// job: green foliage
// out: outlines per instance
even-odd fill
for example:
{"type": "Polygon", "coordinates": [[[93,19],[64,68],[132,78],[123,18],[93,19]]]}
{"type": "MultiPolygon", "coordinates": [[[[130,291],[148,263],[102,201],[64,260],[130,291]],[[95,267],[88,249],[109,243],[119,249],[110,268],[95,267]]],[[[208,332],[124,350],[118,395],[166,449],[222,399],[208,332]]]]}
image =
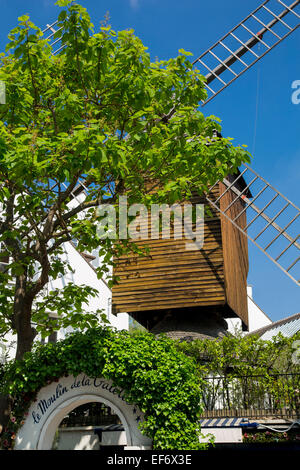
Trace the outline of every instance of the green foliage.
{"type": "MultiPolygon", "coordinates": [[[[146,48],[132,30],[116,32],[107,25],[95,29],[85,8],[71,1],[60,0],[56,3],[63,8],[59,15],[57,27],[60,31],[63,48],[58,55],[53,55],[49,43],[27,15],[19,17],[19,25],[11,31],[6,51],[0,58],[0,78],[6,85],[6,104],[0,105],[0,200],[3,216],[0,222],[0,242],[4,242],[6,254],[11,260],[10,271],[0,275],[0,317],[0,334],[5,334],[10,328],[20,336],[30,337],[30,317],[23,307],[31,305],[33,317],[47,306],[34,305],[38,294],[50,279],[65,274],[68,268],[63,262],[62,243],[77,238],[78,250],[86,253],[98,248],[104,263],[96,270],[99,278],[105,274],[115,255],[132,250],[132,245],[99,238],[96,233],[96,207],[103,203],[117,204],[120,196],[126,193],[129,204],[136,202],[149,205],[154,202],[173,202],[189,197],[193,188],[202,193],[217,180],[235,170],[243,161],[249,161],[249,153],[242,147],[234,147],[230,138],[214,138],[214,129],[221,130],[219,119],[213,116],[206,117],[198,110],[199,102],[205,98],[204,79],[188,59],[189,53],[181,49],[178,56],[169,60],[152,62],[146,48]],[[87,198],[78,204],[73,200],[71,209],[72,190],[84,179],[87,190],[87,198]],[[156,191],[151,193],[145,190],[145,182],[154,181],[156,191]]],[[[74,294],[81,302],[85,293],[79,289],[74,294]]],[[[62,289],[57,296],[68,300],[68,292],[62,289]]]]}
{"type": "Polygon", "coordinates": [[[2,437],[2,446],[10,447],[18,429],[22,422],[31,402],[42,387],[65,375],[77,375],[83,372],[90,377],[104,377],[112,380],[116,386],[125,390],[126,402],[137,404],[146,415],[141,427],[142,432],[153,439],[153,449],[173,449],[188,450],[205,448],[204,444],[199,443],[198,419],[201,411],[198,381],[195,375],[195,361],[177,351],[173,341],[165,337],[158,338],[148,332],[132,335],[125,331],[118,332],[108,328],[88,329],[85,334],[77,332],[72,334],[62,341],[45,345],[37,345],[34,351],[26,354],[23,360],[6,364],[1,380],[0,392],[11,395],[14,402],[12,414],[9,424],[2,437]]]}
{"type": "Polygon", "coordinates": [[[42,338],[45,338],[53,332],[62,328],[74,327],[78,330],[83,331],[87,328],[93,328],[99,325],[100,319],[102,324],[108,322],[103,310],[99,309],[94,312],[84,312],[84,304],[88,303],[90,297],[98,295],[98,290],[92,288],[88,286],[69,283],[62,289],[53,289],[49,292],[45,292],[42,298],[38,299],[35,305],[35,309],[32,316],[32,320],[36,325],[37,332],[40,333],[42,338]]]}

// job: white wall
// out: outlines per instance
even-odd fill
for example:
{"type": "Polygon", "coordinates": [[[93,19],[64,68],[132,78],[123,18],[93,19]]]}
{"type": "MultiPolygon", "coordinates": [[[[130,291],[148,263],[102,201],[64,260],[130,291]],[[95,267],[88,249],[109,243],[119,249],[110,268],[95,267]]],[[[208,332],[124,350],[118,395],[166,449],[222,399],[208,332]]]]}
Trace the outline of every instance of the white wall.
{"type": "Polygon", "coordinates": [[[3,363],[7,361],[5,360],[9,360],[14,359],[16,350],[17,340],[17,336],[12,334],[13,333],[8,333],[5,337],[5,342],[0,340],[0,363],[3,363]]]}
{"type": "MultiPolygon", "coordinates": [[[[103,309],[103,312],[107,317],[111,325],[119,330],[129,328],[128,314],[120,314],[117,316],[111,313],[111,290],[108,286],[105,281],[97,278],[97,274],[90,265],[71,243],[65,243],[64,247],[66,259],[76,272],[70,273],[54,281],[50,281],[49,285],[49,289],[60,288],[64,287],[68,282],[72,282],[77,285],[87,285],[96,289],[99,291],[99,295],[93,298],[91,298],[88,304],[84,305],[84,311],[89,312],[95,311],[98,309],[103,309]]],[[[59,332],[59,339],[64,337],[65,334],[71,330],[59,332]]]]}
{"type": "MultiPolygon", "coordinates": [[[[253,291],[252,286],[247,286],[248,311],[249,329],[249,333],[255,330],[268,325],[272,323],[272,321],[255,302],[253,298],[253,291]]],[[[226,319],[228,324],[228,330],[230,333],[234,333],[237,331],[241,331],[242,323],[240,319],[236,318],[230,318],[226,319]]],[[[245,334],[248,332],[244,332],[245,334]]]]}
{"type": "Polygon", "coordinates": [[[252,291],[252,287],[248,286],[247,289],[248,297],[248,301],[249,323],[249,332],[253,331],[257,329],[268,325],[272,323],[272,321],[261,308],[257,305],[253,299],[252,291]]]}

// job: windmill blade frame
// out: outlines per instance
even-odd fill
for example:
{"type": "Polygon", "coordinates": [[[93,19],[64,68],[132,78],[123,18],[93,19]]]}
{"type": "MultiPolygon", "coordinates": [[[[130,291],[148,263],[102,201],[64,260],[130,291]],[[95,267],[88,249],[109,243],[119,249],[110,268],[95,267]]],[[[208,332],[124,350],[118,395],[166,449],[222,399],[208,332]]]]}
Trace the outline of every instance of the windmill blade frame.
{"type": "Polygon", "coordinates": [[[244,163],[242,170],[238,175],[228,177],[223,179],[223,188],[220,193],[220,196],[215,200],[209,197],[209,192],[222,182],[217,182],[210,188],[206,198],[210,205],[219,211],[220,214],[228,220],[249,239],[272,261],[288,276],[300,287],[300,271],[297,276],[295,269],[300,259],[300,245],[299,241],[300,236],[299,232],[295,230],[295,222],[299,223],[300,209],[292,202],[270,184],[254,170],[244,163]],[[230,208],[234,205],[237,200],[243,200],[243,207],[232,219],[228,214],[230,208]],[[253,216],[244,227],[238,222],[241,216],[245,211],[250,218],[250,211],[253,216]],[[241,178],[251,179],[241,190],[239,187],[239,182],[241,178]],[[229,192],[234,193],[229,203],[225,201],[224,196],[229,192]],[[282,229],[278,222],[281,217],[281,223],[285,224],[282,229]],[[251,227],[254,233],[249,233],[251,227]]]}
{"type": "Polygon", "coordinates": [[[263,57],[292,33],[300,26],[300,0],[293,1],[290,5],[286,5],[282,0],[266,0],[245,18],[202,54],[197,59],[193,61],[193,65],[200,65],[206,80],[205,86],[208,94],[207,99],[202,102],[202,107],[209,102],[255,64],[263,57]],[[276,12],[275,5],[282,7],[281,11],[276,12]],[[257,44],[258,48],[254,50],[257,44]]]}

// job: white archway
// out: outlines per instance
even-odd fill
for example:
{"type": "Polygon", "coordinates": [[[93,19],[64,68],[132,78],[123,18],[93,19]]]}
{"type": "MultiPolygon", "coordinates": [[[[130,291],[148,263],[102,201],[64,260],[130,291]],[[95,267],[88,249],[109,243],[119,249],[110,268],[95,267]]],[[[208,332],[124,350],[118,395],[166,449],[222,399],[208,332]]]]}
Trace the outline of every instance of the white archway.
{"type": "Polygon", "coordinates": [[[86,403],[93,402],[101,402],[113,409],[121,420],[125,430],[127,442],[127,449],[151,449],[151,440],[145,436],[142,435],[138,428],[138,423],[143,420],[143,414],[137,406],[127,403],[124,397],[124,391],[116,388],[111,381],[103,378],[93,378],[87,377],[84,373],[76,377],[72,376],[62,377],[59,381],[51,383],[40,390],[35,401],[31,405],[24,423],[20,429],[16,437],[15,450],[51,450],[55,432],[63,418],[71,411],[75,408],[86,403]]]}

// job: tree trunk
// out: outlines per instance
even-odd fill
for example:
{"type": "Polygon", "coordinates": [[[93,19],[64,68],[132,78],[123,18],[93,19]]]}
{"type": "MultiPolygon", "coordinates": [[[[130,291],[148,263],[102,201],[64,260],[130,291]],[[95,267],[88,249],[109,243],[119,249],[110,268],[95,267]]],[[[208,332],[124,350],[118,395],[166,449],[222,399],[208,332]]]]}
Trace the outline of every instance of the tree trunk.
{"type": "Polygon", "coordinates": [[[36,331],[31,325],[32,307],[32,303],[33,299],[26,294],[26,272],[24,274],[16,278],[16,283],[14,305],[14,327],[17,333],[17,344],[16,359],[21,360],[25,353],[31,351],[32,347],[33,341],[36,335],[36,331]]]}
{"type": "Polygon", "coordinates": [[[35,329],[31,325],[31,309],[32,305],[24,302],[24,304],[18,313],[16,320],[17,342],[16,360],[21,360],[26,352],[30,352],[31,351],[34,339],[37,333],[35,329]]]}
{"type": "Polygon", "coordinates": [[[28,328],[27,324],[23,330],[18,332],[17,349],[16,354],[16,358],[17,360],[21,360],[26,352],[30,352],[32,348],[34,338],[35,338],[36,334],[36,330],[30,326],[28,328]]]}
{"type": "MultiPolygon", "coordinates": [[[[32,298],[27,296],[26,295],[26,272],[25,274],[17,277],[16,281],[14,305],[13,326],[17,333],[17,344],[16,359],[22,359],[25,353],[26,352],[31,351],[33,342],[36,335],[36,330],[31,326],[32,304],[32,298]]],[[[4,431],[10,416],[13,403],[12,398],[7,395],[0,395],[0,434],[4,431]]]]}

